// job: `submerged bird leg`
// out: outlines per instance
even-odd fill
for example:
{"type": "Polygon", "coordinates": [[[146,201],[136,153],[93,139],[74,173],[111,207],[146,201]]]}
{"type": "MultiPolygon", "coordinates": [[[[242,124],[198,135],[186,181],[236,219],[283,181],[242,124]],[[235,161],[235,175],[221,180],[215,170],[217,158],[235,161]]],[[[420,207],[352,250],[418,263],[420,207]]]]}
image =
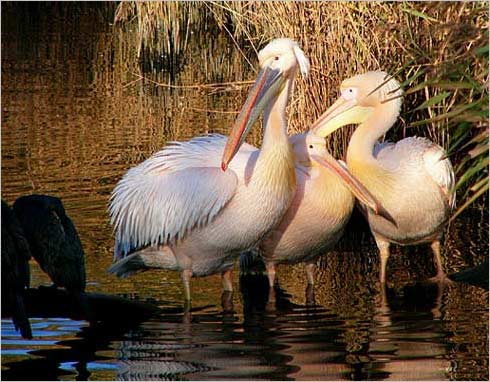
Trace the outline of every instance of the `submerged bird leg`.
{"type": "Polygon", "coordinates": [[[231,291],[224,290],[222,293],[221,300],[221,304],[224,312],[228,313],[233,311],[233,292],[231,291]]]}
{"type": "Polygon", "coordinates": [[[221,272],[221,280],[223,284],[223,292],[221,295],[221,306],[223,307],[223,311],[228,312],[234,311],[233,310],[233,275],[232,268],[225,271],[221,272]]]}
{"type": "Polygon", "coordinates": [[[305,291],[305,298],[306,306],[312,306],[316,305],[315,292],[314,284],[308,283],[306,288],[305,291]]]}
{"type": "Polygon", "coordinates": [[[222,279],[223,291],[230,292],[234,291],[233,290],[232,274],[232,270],[231,268],[222,272],[222,279]]]}
{"type": "Polygon", "coordinates": [[[382,310],[382,311],[386,312],[387,307],[389,310],[387,297],[386,284],[384,283],[381,284],[380,297],[380,306],[382,310]]]}
{"type": "MultiPolygon", "coordinates": [[[[434,319],[440,319],[442,315],[441,309],[442,307],[442,300],[444,288],[445,285],[442,283],[438,283],[436,284],[437,288],[437,296],[434,303],[434,307],[431,310],[434,319]]],[[[447,277],[445,277],[446,280],[450,281],[451,285],[453,283],[455,283],[447,277]]]]}
{"type": "Polygon", "coordinates": [[[269,287],[272,288],[274,287],[275,281],[276,272],[275,268],[275,264],[272,262],[266,262],[266,268],[267,274],[269,281],[269,287]]]}
{"type": "Polygon", "coordinates": [[[445,274],[443,267],[442,262],[440,251],[440,240],[436,240],[431,243],[431,248],[433,252],[435,263],[436,261],[437,272],[436,277],[438,278],[442,278],[446,275],[445,274]]]}
{"type": "Polygon", "coordinates": [[[312,287],[315,283],[315,276],[316,264],[314,263],[307,263],[305,267],[307,277],[308,285],[312,285],[312,287]]]}
{"type": "Polygon", "coordinates": [[[192,270],[188,269],[184,269],[181,273],[182,282],[183,282],[185,298],[186,302],[188,302],[191,300],[190,287],[190,280],[192,276],[192,270]]]}
{"type": "Polygon", "coordinates": [[[452,280],[448,278],[443,268],[442,259],[440,251],[440,239],[436,239],[431,243],[431,247],[436,265],[437,271],[436,276],[429,279],[429,282],[436,282],[440,283],[442,282],[448,284],[455,284],[452,280]]]}
{"type": "Polygon", "coordinates": [[[380,252],[379,254],[380,258],[380,270],[379,279],[381,284],[384,284],[386,281],[386,268],[388,259],[390,255],[390,251],[389,249],[390,243],[387,241],[375,235],[375,237],[376,243],[380,252]]]}
{"type": "Polygon", "coordinates": [[[266,311],[272,311],[275,309],[276,301],[276,291],[274,287],[275,287],[276,275],[275,264],[272,262],[266,262],[266,265],[265,263],[268,278],[269,282],[269,289],[268,300],[266,306],[266,311]]]}

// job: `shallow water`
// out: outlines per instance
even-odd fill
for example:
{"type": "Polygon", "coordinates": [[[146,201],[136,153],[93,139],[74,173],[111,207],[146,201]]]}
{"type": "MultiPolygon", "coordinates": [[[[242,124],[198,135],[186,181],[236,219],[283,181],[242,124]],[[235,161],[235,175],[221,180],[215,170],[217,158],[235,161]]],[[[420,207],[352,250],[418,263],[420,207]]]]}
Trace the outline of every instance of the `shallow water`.
{"type": "MultiPolygon", "coordinates": [[[[119,281],[105,272],[112,260],[113,237],[107,214],[108,195],[123,173],[171,140],[181,140],[209,132],[227,132],[244,98],[244,88],[200,88],[170,89],[139,79],[140,68],[132,62],[128,35],[109,24],[110,14],[101,6],[94,11],[82,6],[16,5],[5,8],[2,3],[2,198],[11,204],[19,196],[33,192],[61,196],[67,212],[76,225],[85,249],[89,292],[98,292],[151,301],[162,309],[162,315],[130,329],[91,327],[86,322],[62,318],[32,318],[34,341],[22,340],[9,320],[2,320],[2,380],[49,380],[222,379],[327,380],[352,379],[433,380],[488,380],[488,291],[461,283],[444,288],[412,284],[434,274],[428,247],[397,249],[389,262],[390,289],[383,295],[377,285],[377,254],[372,242],[347,240],[342,249],[324,256],[318,273],[314,307],[306,305],[306,283],[302,266],[279,268],[280,289],[270,297],[265,277],[236,278],[232,312],[224,312],[221,306],[221,283],[218,276],[192,280],[193,310],[185,313],[182,307],[182,290],[179,275],[171,272],[151,272],[119,281]]],[[[175,75],[175,83],[183,85],[245,80],[254,77],[225,35],[200,43],[198,37],[176,74],[156,70],[143,72],[146,78],[166,84],[175,75]]],[[[451,272],[481,263],[488,255],[488,210],[471,210],[449,226],[445,242],[446,266],[451,272]]],[[[32,287],[49,284],[48,278],[32,263],[32,287]]],[[[249,141],[259,143],[257,130],[249,141]]]]}

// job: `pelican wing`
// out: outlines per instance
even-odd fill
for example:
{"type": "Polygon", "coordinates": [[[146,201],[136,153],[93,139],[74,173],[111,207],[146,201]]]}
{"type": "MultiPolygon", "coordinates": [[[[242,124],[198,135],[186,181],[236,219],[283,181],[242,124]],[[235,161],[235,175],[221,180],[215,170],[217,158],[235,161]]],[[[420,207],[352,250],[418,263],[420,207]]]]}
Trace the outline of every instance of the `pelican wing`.
{"type": "Polygon", "coordinates": [[[454,191],[455,181],[455,174],[451,162],[446,156],[445,150],[439,146],[431,142],[432,146],[425,151],[424,156],[424,160],[425,168],[432,178],[439,186],[445,195],[449,206],[452,210],[455,207],[456,195],[454,191]]]}
{"type": "Polygon", "coordinates": [[[425,138],[419,137],[408,137],[396,143],[386,142],[377,144],[374,149],[374,154],[378,160],[382,161],[384,166],[392,170],[399,170],[408,176],[413,172],[416,176],[418,171],[426,171],[441,190],[447,199],[449,207],[453,208],[455,204],[455,195],[454,191],[455,179],[454,171],[450,161],[446,156],[445,150],[440,146],[425,138]]]}
{"type": "MultiPolygon", "coordinates": [[[[122,258],[133,250],[149,245],[162,245],[169,244],[183,238],[187,233],[197,227],[204,226],[214,218],[234,195],[238,184],[237,174],[231,169],[224,173],[219,166],[226,138],[220,134],[196,138],[186,142],[174,142],[142,163],[128,171],[114,189],[110,203],[111,222],[115,225],[116,243],[114,251],[115,260],[122,258]]],[[[245,151],[256,148],[246,146],[245,151]]]]}

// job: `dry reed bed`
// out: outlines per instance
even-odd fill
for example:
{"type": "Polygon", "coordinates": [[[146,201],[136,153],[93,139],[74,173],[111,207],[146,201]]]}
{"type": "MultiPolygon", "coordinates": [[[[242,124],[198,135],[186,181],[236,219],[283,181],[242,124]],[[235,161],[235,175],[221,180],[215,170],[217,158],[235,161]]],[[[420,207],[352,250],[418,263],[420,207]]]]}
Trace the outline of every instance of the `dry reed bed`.
{"type": "MultiPolygon", "coordinates": [[[[401,120],[389,134],[389,138],[398,139],[406,135],[419,135],[426,136],[447,148],[457,166],[459,195],[459,204],[463,207],[488,192],[488,181],[488,4],[484,2],[399,2],[395,3],[349,2],[166,2],[122,2],[116,13],[116,21],[127,21],[136,18],[138,27],[138,56],[142,47],[171,56],[186,53],[192,33],[204,33],[212,24],[227,35],[249,67],[256,65],[255,53],[272,38],[286,36],[297,40],[313,64],[311,74],[306,80],[300,80],[290,107],[290,131],[302,131],[336,99],[338,87],[342,79],[364,71],[382,69],[392,74],[403,83],[406,94],[401,120]]],[[[328,140],[330,148],[338,156],[345,151],[352,128],[338,132],[328,140]]],[[[223,77],[222,81],[242,81],[242,77],[234,71],[228,71],[230,76],[223,77]]],[[[219,62],[212,72],[219,71],[219,62]]]]}

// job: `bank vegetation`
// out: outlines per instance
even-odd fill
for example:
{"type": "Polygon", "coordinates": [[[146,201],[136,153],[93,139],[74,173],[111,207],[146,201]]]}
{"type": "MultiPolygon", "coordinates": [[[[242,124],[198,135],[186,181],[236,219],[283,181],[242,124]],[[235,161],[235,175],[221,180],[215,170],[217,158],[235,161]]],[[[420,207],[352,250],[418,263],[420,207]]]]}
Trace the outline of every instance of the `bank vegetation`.
{"type": "MultiPolygon", "coordinates": [[[[476,200],[487,203],[488,185],[488,32],[489,22],[487,2],[260,2],[250,1],[228,2],[167,2],[121,2],[116,10],[115,25],[124,28],[130,26],[137,35],[134,59],[147,61],[155,57],[165,57],[170,66],[178,66],[176,61],[184,59],[192,48],[191,41],[196,34],[208,33],[212,40],[213,30],[225,34],[234,48],[238,50],[249,68],[256,66],[256,52],[271,39],[284,36],[296,39],[312,62],[311,76],[299,81],[298,88],[290,107],[290,131],[302,131],[336,99],[339,84],[344,78],[369,70],[385,69],[401,82],[406,94],[401,119],[386,139],[396,140],[411,135],[426,136],[445,147],[455,167],[457,175],[458,208],[454,217],[476,200]]],[[[344,153],[353,127],[336,132],[328,141],[330,149],[338,156],[344,153]]],[[[228,82],[243,80],[232,75],[221,80],[228,82]]]]}

